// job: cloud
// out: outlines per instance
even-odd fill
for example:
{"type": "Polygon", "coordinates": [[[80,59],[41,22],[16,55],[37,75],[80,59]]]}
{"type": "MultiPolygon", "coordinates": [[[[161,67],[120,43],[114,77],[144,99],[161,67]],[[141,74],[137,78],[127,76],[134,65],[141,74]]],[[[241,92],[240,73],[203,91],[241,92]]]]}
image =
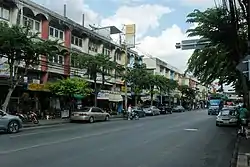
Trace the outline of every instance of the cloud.
{"type": "Polygon", "coordinates": [[[49,8],[51,10],[63,15],[64,5],[65,3],[67,6],[67,17],[75,21],[80,24],[82,23],[82,14],[85,14],[85,25],[88,25],[94,23],[98,23],[100,20],[101,16],[97,13],[90,9],[90,8],[84,1],[84,0],[43,0],[32,0],[35,2],[49,8]]]}
{"type": "Polygon", "coordinates": [[[214,5],[215,5],[215,1],[218,2],[217,5],[222,3],[220,2],[222,1],[216,0],[180,0],[180,2],[182,5],[189,6],[204,7],[210,7],[214,5]]]}
{"type": "Polygon", "coordinates": [[[127,6],[123,6],[118,9],[114,15],[104,19],[101,21],[101,25],[105,25],[105,26],[109,25],[113,25],[118,26],[118,28],[122,29],[123,25],[126,24],[136,24],[136,34],[138,38],[139,38],[145,35],[150,29],[154,29],[158,27],[160,25],[159,20],[162,16],[169,13],[173,10],[168,7],[163,6],[159,5],[152,5],[147,4],[138,6],[131,7],[127,6]]]}
{"type": "Polygon", "coordinates": [[[189,50],[185,51],[181,50],[175,48],[175,44],[182,41],[182,40],[187,39],[187,35],[181,31],[181,28],[176,25],[172,25],[172,27],[168,28],[165,29],[160,35],[155,37],[149,36],[147,36],[140,41],[140,45],[138,46],[138,50],[145,52],[143,53],[148,53],[148,54],[161,59],[183,71],[186,69],[187,60],[191,55],[193,51],[194,50],[189,50]]]}
{"type": "MultiPolygon", "coordinates": [[[[175,49],[175,44],[180,41],[187,38],[185,34],[181,30],[181,28],[176,25],[167,28],[158,36],[147,36],[147,33],[151,30],[157,29],[160,24],[160,19],[165,15],[173,11],[170,7],[154,4],[148,4],[133,6],[128,6],[124,5],[119,7],[116,11],[114,15],[105,18],[91,9],[83,0],[42,0],[34,0],[37,2],[48,8],[61,14],[63,14],[63,3],[67,4],[67,16],[80,24],[82,20],[81,16],[85,12],[85,25],[96,23],[98,25],[106,26],[109,25],[114,25],[118,27],[118,28],[122,28],[124,24],[136,23],[136,35],[140,44],[137,50],[141,51],[145,54],[149,54],[156,57],[160,58],[183,71],[184,71],[186,67],[186,63],[188,59],[192,53],[192,51],[184,51],[175,49]]],[[[131,0],[139,2],[143,0],[131,0]]],[[[181,0],[184,1],[189,1],[187,0],[181,0]]],[[[127,1],[132,1],[130,0],[126,0],[127,1]]]]}

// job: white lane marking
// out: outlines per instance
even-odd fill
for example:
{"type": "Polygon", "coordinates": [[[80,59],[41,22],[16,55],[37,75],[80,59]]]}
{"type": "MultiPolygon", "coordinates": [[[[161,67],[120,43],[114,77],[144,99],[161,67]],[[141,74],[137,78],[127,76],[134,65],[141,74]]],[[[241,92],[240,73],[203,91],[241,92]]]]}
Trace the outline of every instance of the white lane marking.
{"type": "Polygon", "coordinates": [[[198,129],[194,129],[193,127],[193,129],[191,128],[189,129],[183,129],[186,131],[198,131],[198,129]]]}
{"type": "Polygon", "coordinates": [[[89,138],[91,137],[103,135],[111,133],[116,132],[123,130],[129,130],[127,129],[142,127],[143,125],[144,124],[139,124],[137,125],[128,127],[120,128],[115,129],[111,130],[104,131],[97,133],[90,134],[79,136],[74,137],[65,139],[52,142],[48,142],[34,145],[20,148],[11,150],[4,151],[0,151],[0,155],[3,154],[9,154],[11,153],[23,151],[35,148],[47,146],[51,145],[64,143],[67,142],[74,140],[82,139],[85,138],[89,138]]]}

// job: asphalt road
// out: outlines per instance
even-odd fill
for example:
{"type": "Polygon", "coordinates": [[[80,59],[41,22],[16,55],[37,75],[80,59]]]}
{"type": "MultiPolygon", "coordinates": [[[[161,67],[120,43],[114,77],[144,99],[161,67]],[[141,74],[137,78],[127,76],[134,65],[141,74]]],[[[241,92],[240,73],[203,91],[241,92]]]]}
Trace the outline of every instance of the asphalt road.
{"type": "Polygon", "coordinates": [[[0,135],[0,166],[7,167],[69,167],[80,167],[84,166],[89,167],[182,167],[228,167],[233,152],[236,135],[234,128],[224,127],[215,127],[215,116],[208,116],[206,111],[190,111],[192,112],[178,113],[167,115],[144,118],[137,121],[126,121],[122,120],[118,121],[103,122],[91,124],[67,124],[55,126],[48,128],[26,130],[17,134],[4,134],[0,135]]]}

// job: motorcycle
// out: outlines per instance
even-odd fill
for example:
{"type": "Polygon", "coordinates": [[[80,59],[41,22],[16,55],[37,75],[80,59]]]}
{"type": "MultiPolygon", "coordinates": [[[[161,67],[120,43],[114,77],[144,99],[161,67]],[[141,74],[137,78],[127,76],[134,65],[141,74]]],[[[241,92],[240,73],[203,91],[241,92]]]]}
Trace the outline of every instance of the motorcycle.
{"type": "Polygon", "coordinates": [[[139,114],[136,112],[132,111],[128,119],[133,120],[139,120],[139,114]]]}
{"type": "Polygon", "coordinates": [[[242,119],[240,122],[240,127],[238,131],[238,135],[242,136],[243,137],[247,137],[247,132],[245,126],[247,126],[247,119],[242,119]]]}
{"type": "Polygon", "coordinates": [[[25,123],[26,122],[31,122],[35,124],[38,124],[39,122],[37,118],[37,114],[34,112],[30,112],[26,114],[19,113],[15,114],[25,123]]]}

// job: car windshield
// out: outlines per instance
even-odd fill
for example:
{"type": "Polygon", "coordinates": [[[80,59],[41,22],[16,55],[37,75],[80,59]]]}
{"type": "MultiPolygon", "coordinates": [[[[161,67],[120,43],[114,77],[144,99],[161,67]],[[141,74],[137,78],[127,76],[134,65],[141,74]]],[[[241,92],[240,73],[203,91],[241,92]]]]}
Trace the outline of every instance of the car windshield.
{"type": "Polygon", "coordinates": [[[231,116],[235,116],[236,115],[236,111],[234,110],[222,110],[220,115],[223,116],[229,116],[230,115],[231,116]]]}

